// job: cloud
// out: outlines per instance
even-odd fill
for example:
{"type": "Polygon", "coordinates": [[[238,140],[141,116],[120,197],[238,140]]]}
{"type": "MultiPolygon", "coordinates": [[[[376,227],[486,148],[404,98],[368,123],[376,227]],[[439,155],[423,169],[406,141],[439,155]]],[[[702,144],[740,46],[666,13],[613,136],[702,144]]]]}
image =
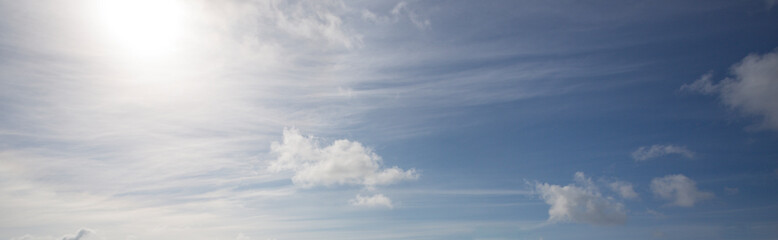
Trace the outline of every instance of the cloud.
{"type": "Polygon", "coordinates": [[[418,28],[423,30],[429,28],[431,24],[429,20],[421,17],[414,11],[409,8],[407,2],[403,1],[394,6],[391,12],[393,16],[397,17],[404,14],[408,16],[409,20],[418,28]]]}
{"type": "Polygon", "coordinates": [[[712,198],[715,194],[708,192],[703,192],[698,190],[694,181],[683,175],[679,174],[677,175],[669,175],[659,178],[654,178],[651,182],[650,188],[657,197],[670,201],[671,206],[672,205],[683,207],[693,207],[697,202],[712,198]]]}
{"type": "Polygon", "coordinates": [[[277,159],[270,163],[269,169],[278,172],[288,170],[295,172],[292,180],[295,184],[303,187],[345,185],[362,185],[369,189],[379,185],[387,185],[406,180],[416,180],[419,176],[415,169],[403,170],[396,166],[389,168],[382,167],[382,159],[370,149],[365,147],[359,142],[344,139],[335,141],[330,145],[323,148],[316,137],[302,135],[297,129],[284,129],[282,142],[272,142],[271,147],[271,153],[276,155],[277,159]]]}
{"type": "Polygon", "coordinates": [[[63,240],[97,240],[101,239],[94,233],[94,231],[87,229],[80,229],[76,235],[72,236],[66,236],[61,239],[63,240]]]}
{"type": "Polygon", "coordinates": [[[362,36],[353,32],[349,29],[345,27],[342,17],[337,14],[337,11],[345,11],[345,5],[324,1],[301,1],[297,2],[271,1],[266,1],[266,10],[271,21],[275,23],[278,28],[291,35],[314,40],[323,40],[332,44],[340,45],[347,48],[354,48],[362,46],[362,36]]]}
{"type": "Polygon", "coordinates": [[[615,181],[617,182],[612,182],[607,185],[611,188],[611,190],[619,194],[622,198],[629,199],[633,199],[638,197],[638,194],[635,192],[631,183],[619,181],[615,181]]]}
{"type": "Polygon", "coordinates": [[[55,239],[64,240],[101,240],[102,238],[97,235],[94,230],[86,229],[80,229],[75,235],[71,234],[67,234],[60,238],[56,238],[52,236],[37,236],[28,234],[20,237],[11,238],[11,240],[51,240],[55,239]]]}
{"type": "Polygon", "coordinates": [[[388,198],[381,194],[376,194],[372,196],[367,196],[357,195],[353,200],[352,198],[349,202],[351,205],[365,207],[380,207],[393,208],[392,201],[388,198]]]}
{"type": "Polygon", "coordinates": [[[654,158],[660,157],[665,155],[674,154],[679,154],[684,156],[688,158],[694,158],[695,153],[689,150],[685,146],[667,145],[653,145],[650,147],[644,146],[639,148],[631,154],[635,161],[643,161],[654,158]]]}
{"type": "Polygon", "coordinates": [[[589,178],[586,178],[582,172],[575,173],[575,183],[566,186],[554,185],[546,183],[535,183],[535,189],[543,200],[550,205],[548,222],[564,222],[569,221],[597,225],[605,225],[622,224],[627,220],[626,211],[623,204],[615,201],[610,197],[603,196],[598,189],[589,178]]]}
{"type": "Polygon", "coordinates": [[[706,73],[694,82],[690,84],[685,84],[681,86],[681,91],[693,91],[705,94],[711,94],[715,93],[719,91],[719,86],[713,84],[711,79],[713,75],[712,73],[706,73]]]}
{"type": "Polygon", "coordinates": [[[762,124],[758,127],[776,130],[778,130],[778,49],[763,55],[755,54],[751,54],[729,68],[732,76],[724,79],[717,83],[711,82],[712,74],[705,74],[701,78],[690,84],[686,84],[681,87],[681,90],[686,91],[698,92],[703,94],[714,95],[718,95],[723,103],[730,108],[738,110],[744,114],[758,116],[762,118],[762,124]]]}

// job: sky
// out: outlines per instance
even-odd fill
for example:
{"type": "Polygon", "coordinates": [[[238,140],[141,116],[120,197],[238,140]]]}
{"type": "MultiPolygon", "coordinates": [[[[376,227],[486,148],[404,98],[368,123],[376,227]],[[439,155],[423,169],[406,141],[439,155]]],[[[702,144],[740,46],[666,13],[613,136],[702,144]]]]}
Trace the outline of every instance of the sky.
{"type": "Polygon", "coordinates": [[[172,239],[205,240],[444,239],[449,240],[550,239],[778,239],[778,2],[774,0],[549,1],[275,0],[140,0],[0,1],[0,240],[139,240],[172,239]]]}

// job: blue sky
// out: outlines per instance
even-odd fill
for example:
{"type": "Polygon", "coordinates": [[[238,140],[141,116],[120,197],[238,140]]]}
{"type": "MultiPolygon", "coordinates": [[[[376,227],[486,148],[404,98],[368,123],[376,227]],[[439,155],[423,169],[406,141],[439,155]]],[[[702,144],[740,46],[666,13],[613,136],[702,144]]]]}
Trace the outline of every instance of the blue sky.
{"type": "Polygon", "coordinates": [[[717,1],[271,1],[81,0],[77,1],[0,1],[0,239],[18,240],[171,239],[495,239],[775,239],[778,235],[778,17],[778,2],[773,0],[717,1]]]}

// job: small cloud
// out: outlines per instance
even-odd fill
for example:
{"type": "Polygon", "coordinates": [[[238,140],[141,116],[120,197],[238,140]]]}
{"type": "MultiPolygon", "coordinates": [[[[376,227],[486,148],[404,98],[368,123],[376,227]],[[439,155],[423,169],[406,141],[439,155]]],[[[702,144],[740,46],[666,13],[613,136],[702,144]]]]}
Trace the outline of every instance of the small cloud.
{"type": "Polygon", "coordinates": [[[372,196],[366,196],[358,195],[353,199],[350,200],[349,203],[354,206],[369,207],[378,207],[393,208],[392,200],[381,194],[376,194],[372,196]]]}
{"type": "MultiPolygon", "coordinates": [[[[732,76],[724,79],[715,84],[711,81],[712,75],[709,73],[704,75],[692,83],[681,86],[681,90],[701,93],[709,95],[714,94],[718,95],[723,103],[727,106],[733,109],[737,109],[741,112],[748,115],[758,116],[762,118],[762,124],[758,127],[776,130],[778,130],[778,48],[772,52],[763,55],[755,54],[751,54],[747,56],[739,62],[730,67],[732,76]]],[[[774,0],[769,0],[767,3],[768,8],[773,7],[778,1],[774,0]]]]}
{"type": "Polygon", "coordinates": [[[365,9],[363,9],[362,12],[362,18],[365,20],[373,22],[377,22],[379,21],[379,17],[376,14],[369,10],[365,9]]]}
{"type": "Polygon", "coordinates": [[[704,94],[713,94],[719,91],[720,86],[713,84],[712,79],[713,73],[708,73],[703,75],[697,80],[690,84],[685,84],[681,86],[681,91],[685,91],[696,92],[704,94]]]}
{"type": "Polygon", "coordinates": [[[674,154],[678,154],[690,159],[694,157],[695,153],[689,150],[685,146],[667,145],[653,145],[649,147],[646,146],[640,147],[632,153],[632,158],[636,161],[643,161],[667,155],[674,154]]]}
{"type": "Polygon", "coordinates": [[[669,175],[659,178],[654,178],[651,183],[651,189],[657,197],[670,201],[670,205],[685,207],[693,207],[697,202],[712,198],[715,194],[708,192],[703,192],[697,189],[695,182],[684,175],[679,174],[677,175],[669,175]]]}
{"type": "Polygon", "coordinates": [[[634,199],[638,197],[638,194],[635,192],[631,183],[619,181],[615,181],[617,182],[612,182],[607,185],[611,188],[611,190],[619,194],[622,198],[627,199],[634,199]]]}
{"type": "Polygon", "coordinates": [[[393,16],[398,17],[402,15],[407,15],[409,20],[418,28],[423,30],[429,28],[431,24],[429,19],[423,18],[419,16],[416,12],[411,10],[408,6],[407,2],[403,1],[396,4],[391,12],[393,16]]]}
{"type": "Polygon", "coordinates": [[[623,204],[615,201],[610,197],[603,196],[598,189],[588,177],[587,179],[582,172],[575,173],[575,183],[566,186],[554,185],[546,183],[535,183],[535,189],[543,200],[550,206],[548,222],[552,223],[569,221],[573,222],[597,225],[605,225],[622,224],[627,220],[626,211],[623,204]]]}

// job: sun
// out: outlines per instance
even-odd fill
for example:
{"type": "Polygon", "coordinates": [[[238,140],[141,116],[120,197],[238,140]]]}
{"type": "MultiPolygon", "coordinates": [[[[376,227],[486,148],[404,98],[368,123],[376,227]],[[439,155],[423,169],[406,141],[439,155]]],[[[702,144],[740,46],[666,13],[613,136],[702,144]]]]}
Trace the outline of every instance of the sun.
{"type": "Polygon", "coordinates": [[[182,39],[185,26],[185,9],[181,2],[173,0],[97,0],[95,3],[96,21],[102,32],[112,44],[114,50],[137,57],[148,58],[162,57],[171,53],[176,49],[182,39]]]}

